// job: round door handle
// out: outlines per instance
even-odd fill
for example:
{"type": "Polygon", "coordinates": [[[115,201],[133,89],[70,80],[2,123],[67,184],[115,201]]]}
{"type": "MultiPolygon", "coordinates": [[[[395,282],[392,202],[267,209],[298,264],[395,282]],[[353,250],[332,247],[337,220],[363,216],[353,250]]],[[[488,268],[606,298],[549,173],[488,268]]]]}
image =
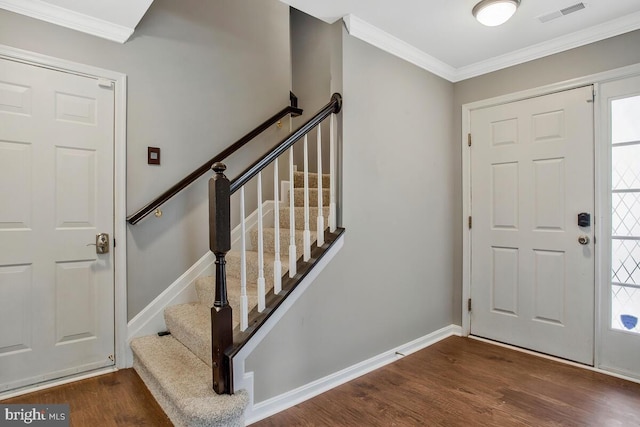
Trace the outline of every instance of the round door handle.
{"type": "Polygon", "coordinates": [[[579,244],[584,245],[585,245],[589,244],[590,240],[588,236],[584,235],[580,236],[579,236],[578,240],[579,244]]]}

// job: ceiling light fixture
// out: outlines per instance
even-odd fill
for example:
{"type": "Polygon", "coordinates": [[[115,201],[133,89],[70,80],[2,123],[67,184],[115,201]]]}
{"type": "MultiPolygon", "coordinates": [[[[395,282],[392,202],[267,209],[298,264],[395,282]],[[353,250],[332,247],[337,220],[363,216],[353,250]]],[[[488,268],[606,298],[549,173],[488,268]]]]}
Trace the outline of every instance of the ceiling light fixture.
{"type": "Polygon", "coordinates": [[[513,16],[520,4],[520,0],[482,0],[473,7],[472,14],[481,24],[488,26],[497,26],[503,24],[513,16]]]}

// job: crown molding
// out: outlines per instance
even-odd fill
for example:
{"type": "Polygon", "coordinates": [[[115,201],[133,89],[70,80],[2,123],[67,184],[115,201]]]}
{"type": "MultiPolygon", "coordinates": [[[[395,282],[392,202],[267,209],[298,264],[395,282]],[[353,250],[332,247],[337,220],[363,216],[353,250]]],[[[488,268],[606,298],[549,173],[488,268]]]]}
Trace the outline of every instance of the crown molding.
{"type": "Polygon", "coordinates": [[[0,0],[0,8],[68,28],[120,43],[125,43],[133,33],[134,29],[70,10],[44,2],[40,0],[0,0]]]}
{"type": "Polygon", "coordinates": [[[558,53],[629,32],[640,29],[640,11],[632,14],[592,27],[509,53],[463,67],[455,68],[433,57],[411,45],[353,15],[348,15],[343,18],[349,34],[449,81],[453,83],[558,53]]]}
{"type": "Polygon", "coordinates": [[[455,77],[455,69],[451,66],[429,55],[415,47],[407,43],[361,19],[352,14],[343,17],[347,29],[350,35],[351,35],[413,64],[447,80],[452,81],[455,77]]]}
{"type": "Polygon", "coordinates": [[[640,29],[640,11],[632,14],[582,30],[506,54],[460,68],[455,69],[455,82],[478,76],[509,67],[579,47],[632,31],[640,29]]]}

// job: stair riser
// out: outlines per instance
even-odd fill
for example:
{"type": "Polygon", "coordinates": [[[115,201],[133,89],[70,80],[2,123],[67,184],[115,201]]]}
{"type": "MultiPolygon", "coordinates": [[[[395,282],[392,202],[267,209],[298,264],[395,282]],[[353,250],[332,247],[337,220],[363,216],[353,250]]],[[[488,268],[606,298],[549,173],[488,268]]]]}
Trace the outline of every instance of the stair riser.
{"type": "MultiPolygon", "coordinates": [[[[290,210],[287,206],[280,209],[279,217],[280,223],[280,227],[288,229],[290,225],[290,210]]],[[[305,225],[304,222],[304,207],[294,208],[295,216],[295,228],[298,230],[303,230],[305,225]]],[[[309,207],[309,225],[311,231],[317,228],[317,223],[318,207],[309,207]]],[[[322,211],[323,211],[324,220],[325,224],[328,224],[329,207],[324,207],[322,211]]]]}
{"type": "MultiPolygon", "coordinates": [[[[294,188],[294,207],[304,207],[304,188],[294,188]]],[[[317,194],[318,194],[317,188],[309,188],[309,206],[314,207],[318,206],[318,198],[317,194]]],[[[328,188],[327,189],[323,188],[323,203],[323,207],[329,205],[330,197],[330,192],[328,188]]]]}
{"type": "MultiPolygon", "coordinates": [[[[274,253],[275,249],[275,235],[272,230],[265,230],[263,241],[264,252],[274,253]]],[[[290,234],[288,229],[280,229],[280,250],[282,254],[288,255],[290,242],[290,234]]],[[[303,231],[297,229],[295,237],[295,244],[297,248],[296,253],[298,259],[302,255],[304,240],[303,231]]],[[[251,241],[256,249],[258,246],[258,234],[257,230],[253,230],[250,234],[251,241]]],[[[312,244],[316,239],[316,233],[312,231],[310,234],[310,240],[312,244]]]]}
{"type": "Polygon", "coordinates": [[[210,341],[211,333],[210,316],[208,307],[198,304],[183,304],[166,308],[164,313],[165,323],[172,336],[180,342],[201,360],[211,367],[212,362],[210,341]]]}
{"type": "MultiPolygon", "coordinates": [[[[234,328],[240,324],[240,314],[241,294],[240,283],[238,279],[228,279],[227,285],[228,287],[228,298],[229,304],[232,308],[232,319],[234,328]]],[[[212,307],[215,299],[215,279],[212,277],[198,279],[196,283],[196,289],[199,302],[207,307],[212,307]]],[[[247,282],[248,309],[250,311],[258,304],[257,287],[256,283],[247,282]]],[[[273,287],[267,281],[265,291],[266,293],[273,287]]]]}
{"type": "MultiPolygon", "coordinates": [[[[255,252],[247,252],[246,265],[247,282],[256,283],[259,276],[259,267],[257,257],[255,252]]],[[[240,274],[241,260],[240,253],[234,251],[228,253],[226,259],[227,262],[226,269],[228,277],[235,277],[240,279],[240,274]]],[[[274,273],[274,261],[273,256],[265,256],[263,266],[265,280],[273,287],[274,273]]],[[[284,275],[288,270],[288,257],[281,255],[281,275],[284,275]]],[[[285,251],[283,255],[287,255],[285,251]]]]}
{"type": "MultiPolygon", "coordinates": [[[[294,187],[299,188],[304,188],[304,172],[295,172],[294,177],[294,187]]],[[[309,187],[317,187],[318,180],[316,173],[309,173],[309,187]]],[[[329,188],[330,184],[330,178],[329,174],[323,174],[322,184],[324,188],[329,188]]]]}

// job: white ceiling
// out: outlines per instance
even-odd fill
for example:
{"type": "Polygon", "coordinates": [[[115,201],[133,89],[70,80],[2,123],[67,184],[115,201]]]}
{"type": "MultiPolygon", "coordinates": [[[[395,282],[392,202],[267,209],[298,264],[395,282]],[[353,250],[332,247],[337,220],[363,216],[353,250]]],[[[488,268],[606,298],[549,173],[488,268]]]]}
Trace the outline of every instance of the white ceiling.
{"type": "Polygon", "coordinates": [[[537,18],[581,2],[579,0],[523,0],[514,17],[504,25],[497,27],[486,27],[478,23],[470,12],[478,0],[280,0],[330,24],[343,17],[351,34],[399,56],[452,81],[460,80],[600,40],[640,28],[640,0],[584,0],[585,9],[544,23],[537,18]]]}
{"type": "MultiPolygon", "coordinates": [[[[454,82],[635,30],[640,28],[640,0],[582,0],[586,8],[545,23],[540,22],[539,17],[579,3],[581,0],[522,0],[519,9],[511,20],[499,27],[486,27],[476,22],[470,11],[478,0],[280,0],[285,3],[331,24],[342,17],[350,34],[454,82]]],[[[154,0],[0,0],[0,7],[11,11],[122,43],[126,42],[154,0]]]]}

